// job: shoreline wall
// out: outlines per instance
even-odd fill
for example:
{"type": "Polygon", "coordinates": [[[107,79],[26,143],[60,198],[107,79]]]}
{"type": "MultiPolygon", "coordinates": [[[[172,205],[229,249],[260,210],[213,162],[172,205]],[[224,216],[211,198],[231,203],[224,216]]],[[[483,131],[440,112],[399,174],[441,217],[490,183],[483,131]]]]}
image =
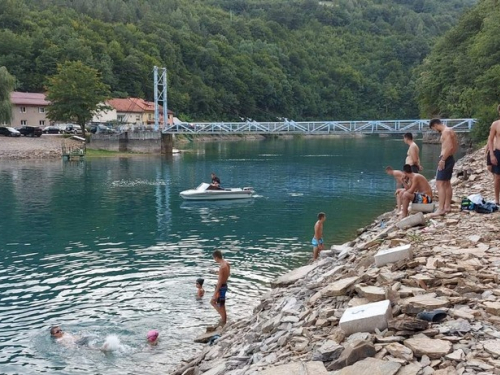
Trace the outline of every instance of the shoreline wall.
{"type": "Polygon", "coordinates": [[[273,281],[271,291],[262,296],[260,303],[249,317],[230,321],[225,328],[216,332],[221,335],[212,346],[204,346],[199,355],[186,361],[170,374],[177,375],[258,375],[296,374],[333,375],[383,374],[391,375],[443,375],[500,374],[500,237],[498,233],[499,212],[485,215],[467,211],[459,212],[460,198],[476,192],[491,200],[493,183],[484,161],[484,148],[464,157],[457,163],[452,181],[454,197],[453,211],[444,217],[427,218],[424,226],[401,230],[396,225],[397,221],[393,212],[381,215],[349,242],[322,252],[320,260],[292,271],[273,281]],[[339,326],[347,309],[374,312],[368,305],[373,303],[387,304],[388,310],[377,316],[371,315],[370,328],[361,324],[352,324],[347,332],[339,326]],[[402,245],[411,249],[412,257],[391,263],[381,264],[375,260],[377,252],[402,245]],[[419,312],[442,309],[441,321],[434,323],[415,318],[419,312]]]}

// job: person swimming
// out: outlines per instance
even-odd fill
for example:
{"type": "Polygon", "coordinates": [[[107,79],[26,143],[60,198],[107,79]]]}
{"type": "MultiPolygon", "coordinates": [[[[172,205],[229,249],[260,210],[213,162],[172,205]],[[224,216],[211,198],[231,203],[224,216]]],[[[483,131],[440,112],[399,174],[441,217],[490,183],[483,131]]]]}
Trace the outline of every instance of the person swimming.
{"type": "Polygon", "coordinates": [[[66,346],[73,346],[77,345],[81,346],[89,344],[89,337],[79,337],[63,331],[58,325],[50,327],[50,333],[51,337],[55,339],[57,342],[66,346]]]}
{"type": "Polygon", "coordinates": [[[159,333],[157,330],[153,329],[154,330],[150,330],[147,334],[147,340],[150,345],[157,345],[159,338],[159,333]]]}
{"type": "Polygon", "coordinates": [[[196,281],[197,294],[197,298],[199,299],[203,297],[205,292],[203,288],[204,279],[202,278],[198,278],[196,281]]]}

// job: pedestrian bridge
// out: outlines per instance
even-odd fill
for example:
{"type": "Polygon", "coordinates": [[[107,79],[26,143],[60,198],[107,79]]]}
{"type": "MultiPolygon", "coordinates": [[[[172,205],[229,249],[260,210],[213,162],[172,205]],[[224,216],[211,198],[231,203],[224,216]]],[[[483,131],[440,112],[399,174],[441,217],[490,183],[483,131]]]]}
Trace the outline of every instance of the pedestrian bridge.
{"type": "MultiPolygon", "coordinates": [[[[312,135],[343,134],[402,134],[407,132],[418,133],[429,131],[429,120],[387,120],[365,121],[325,121],[297,122],[285,119],[285,121],[279,122],[263,122],[249,121],[241,122],[185,123],[170,125],[162,129],[163,133],[175,134],[179,133],[202,134],[268,134],[308,134],[312,135]]],[[[440,119],[443,123],[452,128],[457,132],[470,132],[477,120],[468,118],[470,119],[440,119]]]]}

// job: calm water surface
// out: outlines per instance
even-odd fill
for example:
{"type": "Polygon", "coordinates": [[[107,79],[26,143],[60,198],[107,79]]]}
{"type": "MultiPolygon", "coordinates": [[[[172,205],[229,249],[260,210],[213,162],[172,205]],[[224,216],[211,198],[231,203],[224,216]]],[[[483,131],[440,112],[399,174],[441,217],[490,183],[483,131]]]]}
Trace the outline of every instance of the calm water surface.
{"type": "MultiPolygon", "coordinates": [[[[84,162],[40,161],[0,161],[0,374],[58,373],[63,374],[145,374],[166,373],[183,358],[187,358],[200,348],[192,339],[219,318],[208,303],[216,281],[212,250],[219,248],[232,264],[227,306],[230,319],[250,313],[272,278],[307,262],[311,255],[312,229],[319,211],[326,211],[325,240],[327,245],[343,243],[354,236],[356,229],[370,223],[375,216],[392,208],[394,181],[383,173],[386,165],[401,166],[407,149],[401,140],[371,138],[349,139],[320,139],[213,143],[187,147],[187,152],[167,158],[148,157],[88,159],[84,162]],[[259,195],[255,200],[235,202],[183,202],[178,193],[208,180],[211,171],[216,171],[225,187],[253,186],[259,195]],[[108,334],[118,335],[122,345],[120,351],[108,355],[86,348],[63,348],[50,339],[48,330],[51,324],[60,324],[65,331],[89,337],[92,345],[101,345],[108,334]],[[160,330],[161,342],[153,349],[145,344],[145,334],[152,328],[160,330]],[[207,294],[203,301],[194,300],[196,277],[204,277],[207,294]]],[[[437,147],[425,145],[422,151],[426,176],[432,177],[439,153],[437,147]]]]}

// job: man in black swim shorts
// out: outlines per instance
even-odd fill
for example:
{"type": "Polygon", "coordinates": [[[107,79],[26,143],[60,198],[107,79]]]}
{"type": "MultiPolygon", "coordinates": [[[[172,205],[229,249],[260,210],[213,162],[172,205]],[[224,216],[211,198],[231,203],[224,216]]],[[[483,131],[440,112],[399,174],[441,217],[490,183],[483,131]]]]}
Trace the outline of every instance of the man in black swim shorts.
{"type": "Polygon", "coordinates": [[[429,216],[442,216],[451,211],[452,190],[451,181],[455,161],[453,156],[458,149],[458,141],[454,131],[441,122],[438,118],[430,120],[429,127],[441,134],[440,143],[441,141],[441,152],[437,168],[436,179],[436,185],[438,192],[439,201],[438,210],[429,216]]]}

